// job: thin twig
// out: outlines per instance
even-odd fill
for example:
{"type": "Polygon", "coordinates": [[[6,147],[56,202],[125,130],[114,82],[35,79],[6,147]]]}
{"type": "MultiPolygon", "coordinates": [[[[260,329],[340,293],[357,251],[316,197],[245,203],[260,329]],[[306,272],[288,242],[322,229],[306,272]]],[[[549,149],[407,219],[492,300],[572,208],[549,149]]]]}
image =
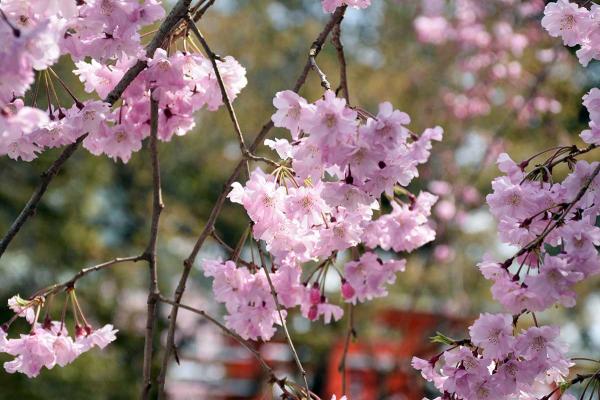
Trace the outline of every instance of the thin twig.
{"type": "MultiPolygon", "coordinates": [[[[217,218],[224,204],[231,185],[237,178],[245,165],[246,159],[244,158],[238,162],[232,173],[225,183],[218,198],[217,199],[203,229],[198,238],[190,254],[184,262],[184,268],[177,286],[174,297],[176,303],[180,302],[186,288],[186,284],[192,268],[198,254],[206,239],[210,236],[217,218]]],[[[164,386],[170,358],[175,346],[174,337],[176,326],[178,307],[175,305],[172,309],[169,318],[169,325],[160,374],[158,378],[159,392],[159,398],[164,398],[164,386]]],[[[311,53],[316,57],[320,51],[328,36],[336,23],[343,17],[347,6],[341,6],[332,15],[323,30],[318,36],[311,46],[311,53]]],[[[248,149],[252,154],[264,140],[267,135],[274,126],[273,122],[269,119],[262,127],[255,139],[248,149]]],[[[311,67],[310,60],[307,61],[294,86],[293,91],[298,92],[305,82],[309,71],[311,67]]]]}
{"type": "MultiPolygon", "coordinates": [[[[253,355],[268,375],[270,383],[278,385],[282,392],[286,395],[288,399],[294,399],[301,400],[287,389],[288,383],[285,378],[278,378],[275,374],[273,369],[257,349],[256,349],[246,340],[212,316],[204,311],[181,303],[178,303],[159,294],[158,301],[168,304],[174,307],[181,308],[201,316],[216,326],[226,334],[232,338],[253,355]]],[[[309,394],[316,399],[320,399],[312,392],[309,394]]]]}
{"type": "Polygon", "coordinates": [[[74,288],[77,281],[90,273],[102,270],[124,262],[137,262],[144,259],[142,256],[131,256],[129,257],[121,257],[110,260],[81,270],[70,279],[62,284],[56,284],[49,288],[45,289],[41,291],[41,295],[47,296],[59,293],[61,291],[72,289],[74,288]]]}
{"type": "Polygon", "coordinates": [[[204,37],[191,18],[188,16],[186,19],[189,27],[200,43],[210,60],[221,91],[222,100],[226,107],[238,139],[242,155],[247,159],[265,162],[279,168],[279,164],[267,158],[254,155],[246,146],[243,134],[235,111],[226,89],[225,85],[218,67],[217,60],[218,62],[217,55],[212,50],[204,37]]]}
{"type": "Polygon", "coordinates": [[[600,172],[600,163],[599,163],[580,189],[575,198],[569,204],[559,217],[553,224],[548,226],[542,233],[526,245],[520,250],[516,254],[513,258],[518,257],[524,254],[540,245],[549,233],[561,224],[574,206],[583,196],[588,189],[595,178],[600,172]]]}
{"type": "Polygon", "coordinates": [[[547,400],[551,399],[554,394],[562,390],[563,390],[564,386],[569,387],[576,384],[581,383],[588,379],[598,376],[598,370],[597,372],[583,375],[579,374],[574,378],[566,383],[565,385],[561,385],[556,388],[551,392],[543,397],[540,398],[540,400],[547,400]]]}
{"type": "Polygon", "coordinates": [[[309,58],[311,64],[311,68],[316,72],[319,77],[321,85],[324,89],[329,90],[331,89],[331,85],[328,80],[326,75],[320,68],[316,62],[315,56],[311,55],[309,58]]]}
{"type": "Polygon", "coordinates": [[[160,293],[158,286],[157,251],[158,231],[161,212],[164,208],[163,198],[162,200],[160,166],[158,152],[158,103],[151,94],[150,106],[151,110],[150,131],[150,151],[153,175],[153,207],[149,241],[147,248],[144,254],[149,265],[150,279],[147,302],[147,316],[145,336],[142,391],[141,398],[144,400],[149,398],[152,381],[151,367],[152,363],[153,345],[154,333],[156,322],[156,312],[158,297],[160,293]]]}
{"type": "Polygon", "coordinates": [[[244,339],[236,333],[227,327],[215,318],[203,311],[174,301],[167,298],[159,294],[158,298],[161,302],[196,313],[196,314],[200,315],[218,327],[226,334],[234,339],[254,355],[254,357],[260,362],[263,367],[270,375],[273,374],[273,370],[266,362],[260,353],[254,348],[244,339]]]}
{"type": "Polygon", "coordinates": [[[350,302],[348,305],[349,312],[348,325],[345,339],[343,352],[342,357],[338,366],[338,370],[342,376],[342,394],[347,394],[347,378],[346,374],[347,360],[347,356],[349,349],[350,342],[352,337],[355,337],[356,333],[354,326],[354,307],[350,302]]]}
{"type": "Polygon", "coordinates": [[[288,329],[286,321],[283,316],[281,304],[279,302],[277,293],[272,281],[265,259],[265,258],[259,243],[257,243],[258,250],[261,258],[262,267],[265,273],[270,290],[277,309],[278,315],[287,341],[297,367],[302,377],[306,392],[307,398],[310,398],[310,388],[308,384],[306,371],[303,366],[297,352],[288,329]]]}
{"type": "Polygon", "coordinates": [[[349,104],[350,100],[350,96],[349,92],[347,76],[347,67],[345,54],[343,46],[341,39],[341,26],[342,20],[340,20],[335,26],[332,33],[332,38],[331,40],[336,50],[340,69],[340,82],[338,87],[336,90],[336,94],[341,90],[344,94],[345,101],[349,104]]]}
{"type": "MultiPolygon", "coordinates": [[[[65,163],[79,147],[87,135],[87,133],[77,139],[75,142],[65,147],[59,156],[41,176],[41,181],[28,201],[7,232],[0,241],[0,256],[1,258],[10,243],[28,219],[35,214],[37,208],[50,183],[60,170],[65,163]]],[[[146,48],[146,53],[147,57],[152,57],[159,46],[170,33],[187,14],[191,0],[179,0],[165,19],[150,43],[146,48]]],[[[129,85],[146,66],[146,61],[138,61],[135,65],[130,68],[103,101],[112,105],[118,100],[129,85]]]]}
{"type": "MultiPolygon", "coordinates": [[[[230,246],[213,230],[210,235],[227,251],[231,254],[235,254],[236,253],[236,249],[235,249],[230,246]]],[[[258,267],[254,263],[239,259],[235,261],[245,266],[252,269],[256,269],[258,267]]]]}

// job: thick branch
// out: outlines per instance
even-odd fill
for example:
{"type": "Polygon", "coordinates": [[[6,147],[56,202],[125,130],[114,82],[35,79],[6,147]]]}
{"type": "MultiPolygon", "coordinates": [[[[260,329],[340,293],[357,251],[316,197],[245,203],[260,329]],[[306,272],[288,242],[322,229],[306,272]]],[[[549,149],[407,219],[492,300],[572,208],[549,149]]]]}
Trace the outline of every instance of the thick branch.
{"type": "Polygon", "coordinates": [[[141,399],[148,399],[152,383],[152,376],[151,372],[153,348],[154,333],[156,322],[156,312],[158,297],[160,293],[158,287],[157,254],[158,229],[159,225],[160,215],[164,207],[162,197],[160,168],[158,152],[158,139],[157,135],[158,127],[158,103],[151,94],[151,117],[150,150],[153,174],[153,207],[149,241],[148,246],[144,254],[149,266],[150,280],[147,303],[147,320],[146,324],[143,369],[143,385],[141,399]]]}
{"type": "MultiPolygon", "coordinates": [[[[184,268],[174,296],[176,303],[180,302],[185,290],[188,278],[195,260],[202,246],[213,230],[217,218],[223,206],[232,183],[236,180],[245,165],[246,160],[245,158],[239,161],[232,173],[225,183],[208,218],[205,226],[203,230],[200,234],[189,256],[184,262],[184,268]]],[[[178,307],[175,305],[172,309],[169,319],[169,327],[166,342],[166,347],[162,362],[161,371],[158,379],[159,389],[159,398],[164,398],[164,387],[169,360],[174,348],[174,336],[176,325],[178,307]]],[[[329,34],[337,22],[339,22],[343,17],[346,7],[344,6],[336,10],[323,30],[312,44],[309,57],[318,55],[329,34]]],[[[253,142],[248,148],[249,152],[253,153],[264,140],[268,133],[274,127],[273,123],[270,119],[263,126],[253,142]]],[[[304,67],[293,88],[294,92],[298,92],[305,82],[311,67],[310,57],[304,67]]]]}
{"type": "Polygon", "coordinates": [[[35,214],[38,205],[52,180],[58,173],[63,165],[71,156],[79,146],[85,137],[80,137],[77,141],[65,148],[60,155],[41,176],[41,181],[28,201],[5,235],[0,241],[0,258],[4,254],[9,244],[29,218],[35,214]]]}
{"type": "MultiPolygon", "coordinates": [[[[5,235],[0,241],[0,256],[1,258],[9,244],[20,230],[25,223],[35,212],[52,179],[56,176],[64,164],[79,147],[87,135],[82,136],[75,142],[65,147],[59,156],[41,176],[41,181],[19,215],[15,220],[5,235]]],[[[165,19],[146,49],[146,56],[152,57],[157,48],[161,45],[170,33],[187,14],[191,0],[179,0],[165,19]]],[[[112,105],[118,100],[129,85],[146,66],[146,61],[138,61],[135,65],[130,68],[104,100],[106,102],[112,105]]]]}

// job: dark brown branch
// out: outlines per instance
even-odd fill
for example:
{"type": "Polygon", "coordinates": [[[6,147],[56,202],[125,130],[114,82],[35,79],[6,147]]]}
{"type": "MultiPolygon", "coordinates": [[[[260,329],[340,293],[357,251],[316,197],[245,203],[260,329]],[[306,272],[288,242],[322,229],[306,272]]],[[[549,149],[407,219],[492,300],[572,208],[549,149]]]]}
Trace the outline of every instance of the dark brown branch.
{"type": "Polygon", "coordinates": [[[156,312],[158,297],[160,294],[158,286],[157,255],[158,230],[161,212],[164,208],[162,196],[160,168],[158,152],[158,103],[151,94],[151,103],[150,151],[153,175],[153,207],[149,241],[148,246],[144,254],[149,266],[150,280],[147,302],[147,320],[146,324],[143,369],[143,384],[141,399],[149,399],[150,391],[152,384],[152,377],[151,370],[152,362],[154,333],[156,322],[156,312]]]}
{"type": "MultiPolygon", "coordinates": [[[[178,25],[187,14],[192,0],[179,0],[165,19],[160,26],[156,34],[146,48],[146,57],[152,57],[157,49],[162,45],[165,40],[178,25]]],[[[104,101],[112,105],[118,100],[129,85],[147,66],[146,61],[140,60],[129,69],[111,92],[107,96],[104,101]]]]}
{"type": "Polygon", "coordinates": [[[210,0],[207,2],[202,7],[202,8],[197,11],[193,16],[193,20],[194,22],[198,22],[210,7],[214,4],[215,0],[210,0]]]}
{"type": "MultiPolygon", "coordinates": [[[[186,284],[193,265],[198,253],[206,240],[210,236],[217,218],[224,204],[226,197],[231,185],[238,177],[247,160],[244,158],[238,162],[229,178],[225,183],[208,218],[204,228],[200,234],[189,256],[184,262],[184,268],[175,292],[174,298],[176,303],[180,302],[186,288],[186,284]]],[[[167,335],[165,352],[163,357],[160,375],[158,379],[159,391],[159,398],[164,398],[164,387],[169,361],[175,345],[174,341],[174,337],[176,326],[178,307],[174,305],[169,318],[169,327],[167,335]]],[[[311,46],[310,55],[317,56],[331,31],[337,22],[342,19],[346,9],[346,5],[337,9],[332,15],[329,21],[311,46]]],[[[253,142],[248,148],[249,153],[253,153],[264,140],[268,133],[274,127],[273,122],[269,119],[263,126],[253,142]]],[[[310,58],[305,65],[293,88],[294,92],[298,92],[305,82],[311,67],[310,58]]]]}
{"type": "Polygon", "coordinates": [[[573,385],[581,383],[589,379],[591,380],[598,377],[600,373],[600,369],[598,372],[583,375],[579,374],[574,378],[565,384],[561,385],[545,396],[539,399],[542,400],[550,400],[554,395],[556,393],[560,391],[564,388],[573,386],[573,385]]]}
{"type": "MultiPolygon", "coordinates": [[[[28,201],[5,235],[0,241],[0,256],[1,258],[10,243],[28,219],[35,214],[37,207],[46,191],[51,181],[58,173],[64,164],[79,147],[87,135],[82,136],[75,142],[65,147],[59,156],[41,176],[41,181],[28,201]]],[[[156,50],[170,33],[187,14],[191,0],[179,0],[165,19],[146,49],[146,55],[151,58],[156,50]]],[[[146,66],[146,61],[138,61],[135,65],[130,68],[104,100],[106,102],[112,105],[118,100],[129,85],[146,66]]]]}
{"type": "Polygon", "coordinates": [[[231,120],[234,126],[235,131],[239,141],[241,150],[243,155],[246,156],[248,152],[237,116],[234,110],[223,80],[218,67],[216,55],[209,46],[204,37],[197,27],[192,19],[188,15],[187,20],[188,26],[199,41],[210,60],[222,95],[222,100],[225,105],[231,120]]]}
{"type": "Polygon", "coordinates": [[[51,165],[46,171],[41,174],[41,181],[28,201],[23,209],[14,221],[5,235],[0,241],[0,256],[1,258],[10,243],[28,219],[35,214],[38,205],[52,180],[58,173],[63,165],[71,156],[83,141],[85,137],[80,137],[77,141],[65,148],[60,155],[51,165]]]}
{"type": "Polygon", "coordinates": [[[347,66],[345,54],[343,46],[341,39],[341,26],[342,20],[340,20],[335,26],[332,33],[332,38],[331,40],[336,50],[340,69],[340,80],[339,85],[336,91],[336,94],[341,90],[344,94],[345,101],[349,104],[350,100],[350,96],[349,92],[347,76],[347,66]]]}
{"type": "Polygon", "coordinates": [[[125,257],[115,258],[106,262],[89,267],[81,270],[69,280],[61,284],[57,284],[48,288],[40,292],[37,292],[44,296],[47,296],[59,293],[61,291],[68,290],[74,288],[77,281],[90,273],[99,271],[113,266],[117,264],[128,262],[137,262],[143,260],[143,256],[131,256],[129,257],[125,257]]]}
{"type": "MultiPolygon", "coordinates": [[[[215,241],[231,254],[233,255],[236,253],[236,249],[235,249],[230,246],[213,230],[211,233],[211,235],[215,241]]],[[[257,269],[257,265],[251,262],[246,261],[241,259],[238,259],[234,261],[237,262],[251,269],[257,269]]]]}

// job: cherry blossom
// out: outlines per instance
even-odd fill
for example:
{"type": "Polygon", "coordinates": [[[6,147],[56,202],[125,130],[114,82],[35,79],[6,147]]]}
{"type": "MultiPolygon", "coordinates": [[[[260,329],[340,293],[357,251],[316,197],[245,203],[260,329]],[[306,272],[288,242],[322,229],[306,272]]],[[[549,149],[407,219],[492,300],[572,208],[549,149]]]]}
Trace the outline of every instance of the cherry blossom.
{"type": "Polygon", "coordinates": [[[346,301],[355,304],[359,301],[362,302],[378,297],[386,297],[388,294],[385,284],[394,284],[397,272],[404,271],[406,263],[405,260],[392,260],[384,262],[375,254],[371,252],[366,252],[361,256],[360,260],[347,263],[344,268],[344,272],[346,289],[342,289],[346,301]]]}
{"type": "Polygon", "coordinates": [[[565,378],[572,363],[565,357],[565,347],[558,339],[559,328],[549,326],[529,328],[513,335],[512,318],[508,315],[482,314],[470,329],[470,339],[457,344],[452,348],[428,360],[414,357],[412,363],[413,367],[421,371],[423,377],[434,384],[440,391],[459,399],[525,399],[530,397],[537,398],[537,382],[546,382],[560,385],[565,382],[565,378]]]}
{"type": "Polygon", "coordinates": [[[557,0],[559,1],[547,3],[541,23],[551,36],[556,37],[562,37],[564,44],[568,46],[572,46],[578,43],[580,35],[586,30],[590,12],[586,9],[566,0],[557,0]]]}
{"type": "Polygon", "coordinates": [[[600,5],[593,3],[588,11],[588,9],[568,0],[560,0],[546,4],[544,11],[544,16],[542,20],[542,25],[552,37],[561,37],[565,46],[580,46],[576,53],[582,66],[587,66],[592,59],[600,59],[600,24],[597,23],[600,19],[600,5]]]}

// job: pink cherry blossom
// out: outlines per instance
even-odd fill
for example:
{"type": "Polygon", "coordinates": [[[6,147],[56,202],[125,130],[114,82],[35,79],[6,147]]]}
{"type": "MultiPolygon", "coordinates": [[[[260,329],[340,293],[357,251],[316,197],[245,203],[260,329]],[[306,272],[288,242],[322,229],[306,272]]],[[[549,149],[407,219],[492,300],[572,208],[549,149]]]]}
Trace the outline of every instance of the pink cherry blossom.
{"type": "Polygon", "coordinates": [[[303,122],[311,118],[307,115],[314,112],[314,106],[308,104],[306,100],[294,92],[287,89],[286,91],[278,92],[273,100],[273,104],[278,110],[272,117],[275,126],[285,128],[289,130],[293,139],[297,140],[300,132],[303,128],[303,122]]]}
{"type": "Polygon", "coordinates": [[[20,317],[25,318],[29,324],[33,324],[35,322],[36,312],[37,306],[34,301],[24,300],[18,295],[11,297],[8,301],[8,305],[11,310],[20,317]]]}
{"type": "Polygon", "coordinates": [[[44,330],[37,329],[33,334],[21,335],[19,339],[9,339],[3,349],[7,353],[15,357],[15,359],[4,364],[5,370],[10,373],[20,372],[31,378],[36,377],[44,366],[50,369],[56,364],[56,357],[53,345],[53,334],[44,330]]]}
{"type": "Polygon", "coordinates": [[[378,297],[384,297],[388,295],[386,285],[395,283],[396,277],[396,272],[404,271],[406,263],[405,260],[392,260],[384,262],[374,253],[367,252],[361,256],[360,260],[347,263],[344,268],[344,275],[347,282],[353,290],[353,295],[344,295],[345,300],[354,304],[378,297]]]}
{"type": "Polygon", "coordinates": [[[109,344],[115,340],[116,340],[116,333],[119,331],[115,329],[112,324],[108,324],[99,329],[92,329],[88,327],[85,328],[82,335],[77,336],[76,343],[81,345],[84,352],[94,347],[99,347],[97,348],[103,349],[109,344]]]}
{"type": "Polygon", "coordinates": [[[489,314],[485,313],[481,315],[469,329],[471,339],[474,344],[483,348],[484,356],[497,359],[502,359],[512,351],[512,347],[514,343],[514,339],[512,335],[512,316],[504,314],[489,314]]]}
{"type": "Polygon", "coordinates": [[[431,212],[431,208],[436,201],[438,197],[426,192],[421,192],[413,205],[392,203],[393,210],[390,214],[386,214],[371,223],[367,228],[365,242],[371,248],[378,246],[386,250],[391,249],[395,251],[411,251],[431,241],[435,238],[435,231],[428,224],[427,219],[431,212]]]}
{"type": "Polygon", "coordinates": [[[337,97],[333,91],[329,90],[325,92],[323,99],[319,99],[315,104],[316,109],[314,115],[307,115],[306,129],[312,136],[316,138],[321,145],[325,147],[340,145],[347,143],[351,135],[356,131],[357,125],[357,113],[346,107],[346,100],[337,97]]]}
{"type": "Polygon", "coordinates": [[[572,46],[578,43],[580,35],[586,30],[589,19],[589,11],[586,9],[566,0],[557,0],[559,1],[547,3],[541,23],[551,36],[556,37],[562,37],[564,44],[568,46],[572,46]]]}

